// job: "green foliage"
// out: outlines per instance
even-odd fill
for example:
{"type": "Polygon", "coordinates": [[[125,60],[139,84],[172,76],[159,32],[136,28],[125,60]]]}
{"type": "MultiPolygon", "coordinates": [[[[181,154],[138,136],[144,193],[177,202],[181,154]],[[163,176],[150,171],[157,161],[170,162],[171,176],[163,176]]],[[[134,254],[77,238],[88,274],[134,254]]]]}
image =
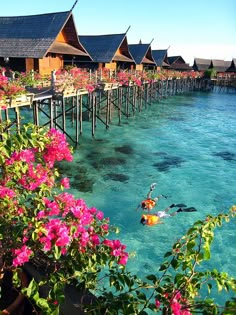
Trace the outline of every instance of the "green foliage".
{"type": "Polygon", "coordinates": [[[207,78],[211,79],[215,77],[216,77],[217,71],[216,72],[215,68],[211,68],[204,71],[204,77],[207,78]]]}
{"type": "MultiPolygon", "coordinates": [[[[234,205],[227,213],[214,216],[207,216],[205,220],[196,222],[187,232],[187,233],[172,246],[172,250],[167,252],[164,256],[164,260],[156,274],[147,275],[145,281],[132,274],[125,270],[110,270],[106,275],[109,280],[109,286],[115,288],[115,292],[105,289],[101,292],[99,289],[99,307],[103,309],[108,310],[108,314],[147,314],[148,310],[158,312],[155,300],[159,301],[161,305],[159,311],[163,314],[170,314],[178,292],[181,296],[179,301],[186,301],[181,304],[189,312],[185,314],[192,314],[199,313],[207,315],[220,314],[236,314],[235,302],[227,301],[225,307],[219,305],[211,299],[201,299],[199,295],[200,290],[207,288],[209,294],[215,286],[219,292],[223,290],[227,292],[230,290],[236,291],[236,280],[224,272],[220,272],[215,269],[211,270],[202,270],[201,263],[211,258],[211,246],[214,239],[214,231],[216,227],[221,227],[223,223],[235,218],[235,212],[236,208],[234,205]]],[[[97,306],[87,307],[88,314],[94,314],[97,306]]]]}

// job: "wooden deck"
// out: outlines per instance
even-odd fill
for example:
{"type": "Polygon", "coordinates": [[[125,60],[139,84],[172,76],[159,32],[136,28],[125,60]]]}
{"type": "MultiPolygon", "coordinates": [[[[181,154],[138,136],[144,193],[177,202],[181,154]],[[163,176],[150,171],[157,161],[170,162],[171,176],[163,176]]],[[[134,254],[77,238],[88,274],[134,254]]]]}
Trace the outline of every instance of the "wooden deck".
{"type": "MultiPolygon", "coordinates": [[[[0,110],[0,122],[12,121],[6,130],[8,133],[15,124],[18,129],[22,123],[21,114],[21,110],[27,108],[28,112],[31,116],[31,122],[39,126],[46,126],[59,129],[76,145],[79,141],[79,137],[83,132],[83,123],[88,120],[91,124],[91,136],[94,137],[97,123],[101,122],[107,130],[113,122],[121,125],[123,120],[128,118],[143,110],[162,99],[183,93],[203,89],[205,83],[201,79],[185,78],[176,79],[160,80],[149,83],[145,82],[140,86],[133,84],[126,86],[122,86],[117,83],[115,84],[108,83],[91,93],[84,89],[80,90],[76,90],[72,87],[60,93],[55,93],[50,86],[39,89],[28,89],[27,102],[9,102],[7,108],[0,110]],[[67,132],[68,126],[74,130],[74,137],[67,132]]],[[[222,86],[217,84],[223,82],[219,82],[213,86],[222,86]]]]}

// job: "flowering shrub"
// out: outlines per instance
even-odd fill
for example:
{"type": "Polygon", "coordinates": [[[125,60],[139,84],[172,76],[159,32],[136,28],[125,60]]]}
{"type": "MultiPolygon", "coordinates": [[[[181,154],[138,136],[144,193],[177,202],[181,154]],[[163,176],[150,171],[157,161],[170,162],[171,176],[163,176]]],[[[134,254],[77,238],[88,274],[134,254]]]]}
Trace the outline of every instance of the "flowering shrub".
{"type": "Polygon", "coordinates": [[[80,68],[74,67],[70,68],[57,70],[55,74],[55,88],[56,92],[60,92],[64,91],[67,87],[72,87],[77,90],[80,89],[86,89],[90,94],[95,88],[94,83],[95,85],[95,83],[90,76],[90,73],[86,70],[80,68]]]}
{"type": "Polygon", "coordinates": [[[89,288],[93,288],[96,281],[97,274],[101,267],[114,264],[125,265],[129,256],[125,251],[125,247],[119,240],[106,238],[113,229],[109,224],[109,220],[105,218],[102,212],[93,207],[88,207],[83,199],[75,199],[73,195],[63,191],[65,188],[69,188],[69,179],[60,177],[54,163],[64,160],[71,161],[73,157],[71,150],[63,134],[54,129],[48,131],[29,125],[25,125],[21,133],[10,137],[6,134],[2,134],[2,141],[0,145],[0,238],[1,242],[0,255],[3,261],[3,270],[12,269],[15,276],[18,269],[28,262],[34,263],[34,259],[41,256],[41,263],[47,265],[52,272],[44,276],[50,288],[48,296],[44,301],[33,293],[38,290],[40,285],[32,280],[31,287],[35,288],[25,293],[35,306],[41,306],[43,314],[55,314],[59,307],[58,301],[62,301],[62,294],[65,284],[90,283],[89,288]]]}
{"type": "Polygon", "coordinates": [[[3,103],[7,101],[7,99],[14,98],[23,94],[26,94],[26,90],[25,89],[18,80],[9,80],[9,78],[4,75],[0,74],[0,101],[4,102],[3,103]]]}
{"type": "Polygon", "coordinates": [[[25,87],[30,87],[41,88],[46,84],[51,84],[51,77],[48,75],[41,75],[37,72],[32,70],[31,71],[23,72],[14,72],[18,82],[20,82],[21,85],[25,87]]]}

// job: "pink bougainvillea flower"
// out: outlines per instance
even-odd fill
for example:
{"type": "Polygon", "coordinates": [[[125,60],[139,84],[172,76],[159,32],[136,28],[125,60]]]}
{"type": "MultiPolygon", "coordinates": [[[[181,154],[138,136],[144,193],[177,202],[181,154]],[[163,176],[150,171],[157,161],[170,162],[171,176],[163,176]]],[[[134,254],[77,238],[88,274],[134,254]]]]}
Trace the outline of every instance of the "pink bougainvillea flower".
{"type": "Polygon", "coordinates": [[[158,308],[159,308],[161,304],[159,300],[155,300],[155,304],[158,310],[158,308]]]}
{"type": "Polygon", "coordinates": [[[12,189],[2,186],[0,186],[0,198],[12,198],[16,196],[16,194],[12,189]]]}
{"type": "Polygon", "coordinates": [[[96,216],[98,220],[102,220],[104,217],[104,213],[102,211],[98,211],[96,215],[96,216]]]}
{"type": "Polygon", "coordinates": [[[120,257],[119,262],[118,260],[118,264],[126,265],[128,260],[128,253],[125,252],[124,251],[120,257]]]}
{"type": "Polygon", "coordinates": [[[30,249],[25,245],[19,249],[15,249],[14,251],[14,255],[16,256],[13,260],[13,264],[15,267],[22,266],[24,263],[29,261],[30,257],[33,253],[31,249],[30,249]]]}
{"type": "Polygon", "coordinates": [[[70,183],[68,178],[63,178],[60,183],[65,189],[69,189],[70,187],[70,183]]]}

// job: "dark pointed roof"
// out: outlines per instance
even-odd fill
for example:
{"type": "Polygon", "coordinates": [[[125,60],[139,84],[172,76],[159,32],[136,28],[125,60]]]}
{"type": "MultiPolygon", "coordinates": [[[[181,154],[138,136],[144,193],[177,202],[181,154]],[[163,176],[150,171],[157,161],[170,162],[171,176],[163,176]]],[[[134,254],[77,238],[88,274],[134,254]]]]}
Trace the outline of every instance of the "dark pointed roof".
{"type": "Polygon", "coordinates": [[[43,58],[49,52],[53,52],[64,53],[63,51],[67,51],[67,54],[80,55],[84,55],[88,56],[88,54],[79,41],[73,18],[72,11],[67,12],[51,13],[45,14],[26,16],[4,17],[0,17],[0,57],[25,58],[43,58]],[[67,42],[66,44],[55,40],[62,30],[66,36],[67,42]],[[56,49],[56,48],[61,48],[59,52],[56,49]]]}
{"type": "Polygon", "coordinates": [[[229,67],[226,71],[229,72],[236,72],[236,58],[233,58],[229,67]]]}
{"type": "Polygon", "coordinates": [[[141,63],[156,65],[156,64],[153,58],[151,48],[151,44],[142,44],[141,42],[138,44],[128,44],[129,50],[134,59],[137,65],[138,64],[143,64],[141,63]]]}
{"type": "Polygon", "coordinates": [[[211,60],[209,59],[198,58],[194,58],[193,70],[194,69],[196,71],[204,71],[208,69],[211,63],[211,60]]]}
{"type": "Polygon", "coordinates": [[[168,56],[168,61],[170,65],[171,69],[173,69],[179,71],[188,71],[192,70],[192,67],[187,64],[181,56],[170,56],[169,58],[168,56]]]}
{"type": "Polygon", "coordinates": [[[168,60],[167,55],[167,51],[169,50],[165,49],[163,50],[152,50],[152,54],[157,66],[162,67],[168,67],[170,66],[168,60]]]}
{"type": "Polygon", "coordinates": [[[113,60],[120,61],[135,63],[135,62],[129,51],[128,46],[127,40],[126,33],[121,34],[117,34],[99,35],[79,35],[79,39],[82,44],[88,52],[92,58],[94,62],[103,63],[109,63],[113,61],[113,60]],[[120,53],[117,52],[120,47],[120,53]]]}
{"type": "Polygon", "coordinates": [[[181,63],[181,64],[185,63],[184,59],[180,56],[170,56],[169,55],[168,60],[170,64],[171,65],[175,63],[181,63]]]}
{"type": "Polygon", "coordinates": [[[218,60],[215,59],[211,60],[210,68],[214,68],[217,72],[224,72],[230,67],[231,63],[230,61],[218,60]]]}

